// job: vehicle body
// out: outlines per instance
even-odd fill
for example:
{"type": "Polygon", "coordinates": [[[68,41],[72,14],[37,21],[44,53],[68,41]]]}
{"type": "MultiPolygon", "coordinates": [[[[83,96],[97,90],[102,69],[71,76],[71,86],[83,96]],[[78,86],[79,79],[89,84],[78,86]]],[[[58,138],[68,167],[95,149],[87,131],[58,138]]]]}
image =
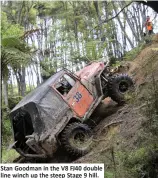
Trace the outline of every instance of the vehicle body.
{"type": "MultiPolygon", "coordinates": [[[[109,96],[108,89],[108,77],[110,77],[107,67],[103,62],[92,62],[86,66],[80,71],[75,74],[73,74],[69,71],[65,69],[58,72],[52,76],[47,80],[30,93],[19,102],[11,112],[11,120],[13,131],[14,139],[15,143],[11,146],[24,157],[35,157],[40,158],[51,157],[53,154],[62,143],[61,138],[64,131],[66,135],[62,142],[67,142],[69,136],[73,135],[69,131],[73,126],[73,130],[79,126],[71,123],[85,123],[90,117],[95,109],[98,105],[105,97],[109,96]],[[67,127],[65,132],[65,127],[67,127]]],[[[87,130],[86,126],[82,126],[87,130]]],[[[83,149],[81,147],[80,153],[83,149]]]]}

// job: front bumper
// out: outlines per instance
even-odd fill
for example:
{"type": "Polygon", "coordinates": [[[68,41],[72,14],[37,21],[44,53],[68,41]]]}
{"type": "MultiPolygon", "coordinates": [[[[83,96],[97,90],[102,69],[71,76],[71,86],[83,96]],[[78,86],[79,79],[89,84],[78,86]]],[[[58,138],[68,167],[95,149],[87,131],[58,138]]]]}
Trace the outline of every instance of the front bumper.
{"type": "Polygon", "coordinates": [[[57,145],[55,137],[48,136],[45,140],[40,140],[40,138],[34,135],[30,135],[26,136],[27,139],[25,143],[26,143],[27,149],[21,149],[23,148],[17,147],[16,146],[17,141],[12,144],[12,148],[14,148],[21,156],[29,158],[43,158],[52,157],[53,153],[57,150],[57,145]],[[30,151],[28,151],[28,150],[32,150],[30,151]],[[25,150],[26,150],[27,150],[26,152],[25,150]]]}
{"type": "Polygon", "coordinates": [[[27,154],[23,152],[20,148],[15,148],[15,149],[21,156],[29,158],[45,158],[48,156],[45,154],[28,154],[27,152],[27,154]]]}

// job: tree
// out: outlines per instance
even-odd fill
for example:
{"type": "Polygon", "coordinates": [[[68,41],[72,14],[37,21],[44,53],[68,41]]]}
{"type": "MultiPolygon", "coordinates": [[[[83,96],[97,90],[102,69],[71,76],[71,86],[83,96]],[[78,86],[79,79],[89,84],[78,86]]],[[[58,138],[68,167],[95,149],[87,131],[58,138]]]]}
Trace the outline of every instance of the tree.
{"type": "MultiPolygon", "coordinates": [[[[8,21],[5,13],[3,13],[2,16],[2,24],[1,31],[2,35],[1,44],[1,59],[2,75],[4,90],[4,97],[6,106],[8,106],[7,86],[7,82],[10,74],[10,68],[11,68],[15,71],[17,71],[21,66],[25,66],[30,60],[30,49],[22,39],[20,39],[20,37],[24,32],[22,27],[17,24],[10,25],[8,21]]],[[[19,93],[22,94],[22,93],[20,90],[20,84],[19,86],[19,93]]]]}

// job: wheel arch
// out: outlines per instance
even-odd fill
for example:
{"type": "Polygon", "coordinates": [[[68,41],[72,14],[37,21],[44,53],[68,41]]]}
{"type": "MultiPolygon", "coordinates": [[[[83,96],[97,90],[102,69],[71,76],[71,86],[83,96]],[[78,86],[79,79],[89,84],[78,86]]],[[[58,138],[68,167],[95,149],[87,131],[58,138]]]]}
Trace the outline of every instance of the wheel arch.
{"type": "Polygon", "coordinates": [[[67,125],[74,122],[82,122],[81,119],[80,119],[76,117],[71,117],[73,118],[70,118],[67,124],[65,125],[67,125]]]}
{"type": "Polygon", "coordinates": [[[61,142],[63,146],[64,150],[73,155],[80,156],[82,156],[86,154],[90,151],[92,142],[92,134],[91,129],[88,127],[89,126],[80,122],[73,122],[69,124],[65,127],[65,128],[61,135],[61,142]],[[87,139],[88,137],[88,141],[87,139]],[[76,141],[77,139],[77,143],[76,141]],[[79,142],[79,146],[78,144],[79,142]]]}
{"type": "Polygon", "coordinates": [[[67,125],[72,123],[77,122],[82,123],[82,120],[76,117],[71,117],[65,125],[58,133],[56,136],[58,142],[60,143],[62,133],[67,125]]]}

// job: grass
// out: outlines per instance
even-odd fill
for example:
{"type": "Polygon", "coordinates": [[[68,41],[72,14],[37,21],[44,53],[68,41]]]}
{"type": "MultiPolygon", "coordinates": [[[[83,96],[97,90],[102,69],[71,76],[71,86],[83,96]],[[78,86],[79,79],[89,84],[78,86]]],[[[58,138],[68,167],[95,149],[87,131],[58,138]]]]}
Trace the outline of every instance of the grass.
{"type": "Polygon", "coordinates": [[[142,43],[141,43],[136,47],[134,48],[130,51],[126,52],[126,53],[123,58],[124,61],[133,61],[141,51],[145,48],[146,44],[142,43]]]}
{"type": "Polygon", "coordinates": [[[19,155],[14,149],[13,151],[13,149],[8,151],[8,150],[3,148],[2,151],[2,163],[13,163],[13,160],[17,158],[19,155]]]}
{"type": "Polygon", "coordinates": [[[104,173],[104,177],[107,178],[114,178],[114,173],[106,171],[104,173]]]}

